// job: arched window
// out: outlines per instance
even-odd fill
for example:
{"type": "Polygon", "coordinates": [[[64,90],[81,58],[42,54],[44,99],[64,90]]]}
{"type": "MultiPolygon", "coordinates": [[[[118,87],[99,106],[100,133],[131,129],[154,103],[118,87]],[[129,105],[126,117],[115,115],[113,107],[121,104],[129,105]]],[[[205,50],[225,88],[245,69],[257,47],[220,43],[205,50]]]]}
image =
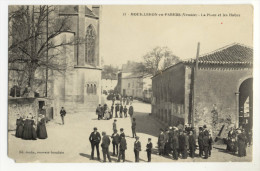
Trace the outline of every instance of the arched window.
{"type": "Polygon", "coordinates": [[[90,90],[90,94],[94,93],[93,92],[93,85],[91,83],[90,90]]]}
{"type": "Polygon", "coordinates": [[[87,85],[87,94],[91,93],[90,92],[89,89],[90,91],[89,84],[87,84],[87,85]]]}
{"type": "Polygon", "coordinates": [[[96,38],[96,34],[94,29],[92,25],[89,25],[87,28],[86,35],[85,52],[85,63],[92,65],[95,65],[95,48],[96,38]]]}

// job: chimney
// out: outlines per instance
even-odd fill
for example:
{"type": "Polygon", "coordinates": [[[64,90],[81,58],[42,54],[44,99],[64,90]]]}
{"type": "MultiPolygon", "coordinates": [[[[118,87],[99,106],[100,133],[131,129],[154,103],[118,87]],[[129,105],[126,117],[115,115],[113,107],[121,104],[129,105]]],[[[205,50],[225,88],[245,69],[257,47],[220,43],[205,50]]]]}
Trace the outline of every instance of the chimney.
{"type": "Polygon", "coordinates": [[[95,15],[99,17],[100,13],[100,6],[98,5],[92,5],[92,11],[95,15]]]}

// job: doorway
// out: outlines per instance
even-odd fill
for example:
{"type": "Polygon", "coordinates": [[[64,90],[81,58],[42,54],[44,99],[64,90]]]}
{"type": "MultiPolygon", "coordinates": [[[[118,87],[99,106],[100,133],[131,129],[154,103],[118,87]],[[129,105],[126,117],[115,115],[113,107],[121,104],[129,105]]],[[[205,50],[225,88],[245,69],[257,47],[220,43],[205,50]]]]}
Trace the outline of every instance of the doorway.
{"type": "Polygon", "coordinates": [[[250,131],[252,129],[253,123],[253,78],[249,78],[242,82],[239,88],[239,127],[240,127],[244,128],[246,132],[250,131]]]}

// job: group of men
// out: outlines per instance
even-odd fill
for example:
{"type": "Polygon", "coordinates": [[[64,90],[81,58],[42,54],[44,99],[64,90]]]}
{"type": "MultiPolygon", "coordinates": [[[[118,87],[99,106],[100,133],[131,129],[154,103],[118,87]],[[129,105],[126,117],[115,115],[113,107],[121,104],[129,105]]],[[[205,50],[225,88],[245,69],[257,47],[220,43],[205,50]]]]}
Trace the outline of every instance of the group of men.
{"type": "MultiPolygon", "coordinates": [[[[100,160],[99,145],[101,141],[101,146],[103,154],[103,162],[106,162],[106,158],[108,158],[109,162],[111,162],[111,159],[109,151],[109,147],[111,142],[110,137],[105,133],[107,132],[102,132],[102,139],[101,137],[99,131],[98,133],[96,126],[93,131],[90,135],[89,140],[91,144],[92,151],[91,152],[91,160],[94,160],[94,151],[96,147],[97,155],[97,159],[100,160]]],[[[125,136],[124,129],[120,127],[120,134],[118,134],[117,129],[114,129],[114,132],[111,137],[112,138],[113,150],[113,156],[117,156],[117,162],[121,162],[121,158],[125,163],[125,152],[127,149],[127,144],[125,136]]],[[[134,142],[134,146],[135,162],[139,162],[139,154],[141,150],[141,143],[138,136],[135,136],[136,141],[134,142]]],[[[147,151],[148,162],[152,161],[151,160],[151,153],[152,147],[151,138],[148,139],[147,147],[146,151],[147,151]]]]}
{"type": "Polygon", "coordinates": [[[107,104],[104,104],[103,107],[100,103],[98,106],[96,110],[96,114],[98,115],[98,120],[103,119],[108,120],[114,118],[112,117],[119,118],[117,117],[123,118],[123,115],[126,119],[127,115],[127,111],[131,118],[133,116],[134,110],[132,105],[130,105],[128,109],[126,105],[124,107],[123,104],[119,104],[117,103],[116,105],[112,104],[111,109],[108,108],[107,104]]]}
{"type": "MultiPolygon", "coordinates": [[[[188,152],[191,158],[195,158],[196,142],[195,132],[194,128],[185,126],[187,127],[184,128],[180,123],[175,127],[170,127],[164,130],[162,128],[158,137],[158,145],[159,155],[162,155],[169,156],[171,153],[174,160],[178,160],[178,158],[187,159],[188,155],[188,152]]],[[[200,128],[200,132],[198,137],[199,149],[199,156],[202,157],[204,151],[205,158],[206,160],[211,154],[212,145],[213,141],[211,136],[206,128],[205,124],[204,127],[200,128]]]]}

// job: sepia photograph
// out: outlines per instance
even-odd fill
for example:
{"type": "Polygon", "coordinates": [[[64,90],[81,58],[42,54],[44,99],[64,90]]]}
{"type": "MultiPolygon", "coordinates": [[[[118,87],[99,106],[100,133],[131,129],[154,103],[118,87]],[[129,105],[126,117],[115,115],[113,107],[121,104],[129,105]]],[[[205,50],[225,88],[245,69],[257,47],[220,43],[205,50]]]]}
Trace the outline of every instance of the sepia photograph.
{"type": "Polygon", "coordinates": [[[254,64],[253,29],[254,7],[248,3],[239,5],[8,5],[8,157],[19,163],[102,163],[193,162],[252,162],[254,145],[253,114],[253,72],[254,64]]]}

